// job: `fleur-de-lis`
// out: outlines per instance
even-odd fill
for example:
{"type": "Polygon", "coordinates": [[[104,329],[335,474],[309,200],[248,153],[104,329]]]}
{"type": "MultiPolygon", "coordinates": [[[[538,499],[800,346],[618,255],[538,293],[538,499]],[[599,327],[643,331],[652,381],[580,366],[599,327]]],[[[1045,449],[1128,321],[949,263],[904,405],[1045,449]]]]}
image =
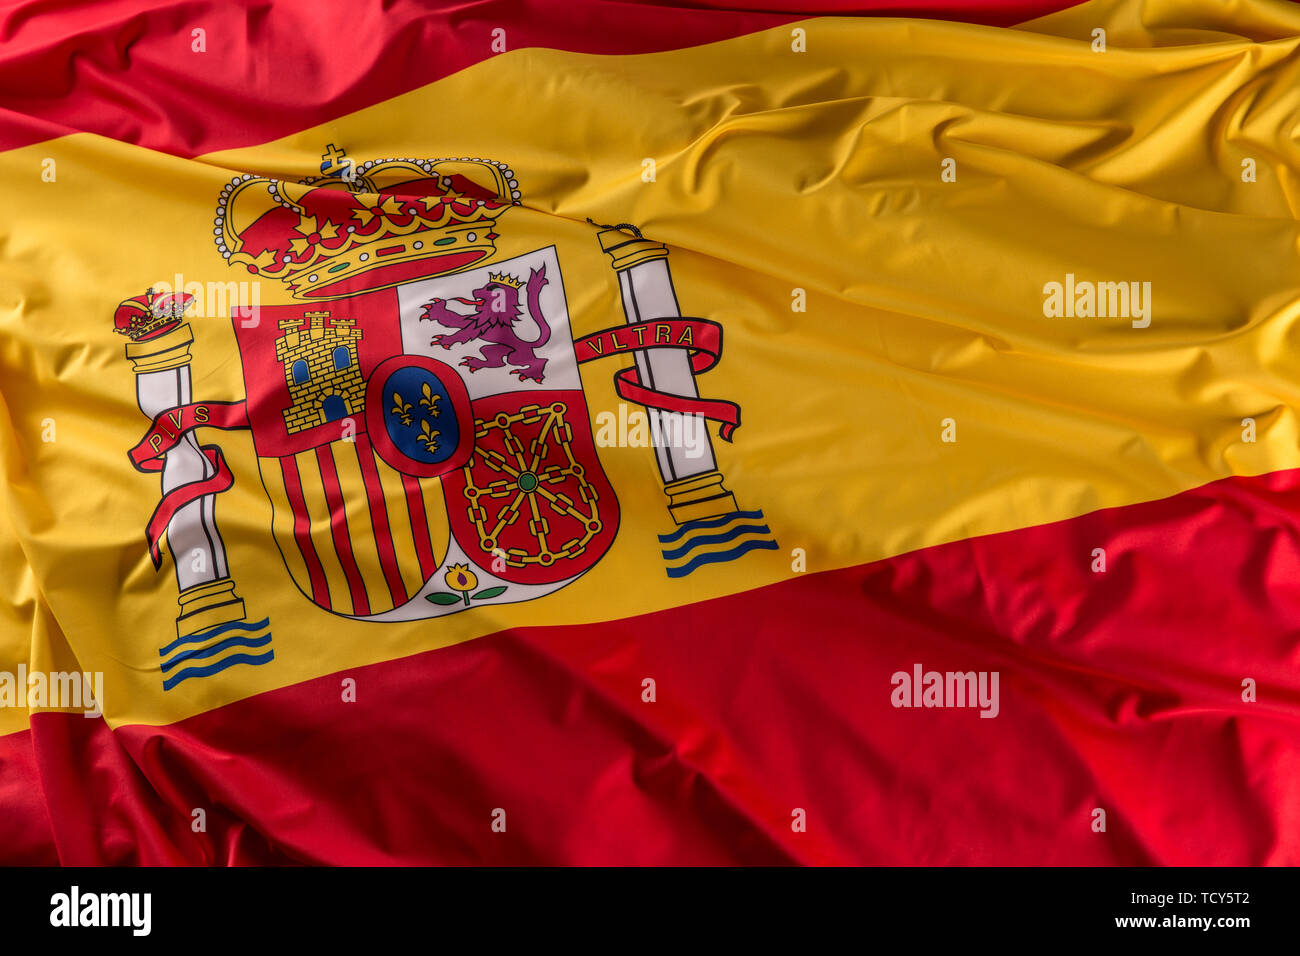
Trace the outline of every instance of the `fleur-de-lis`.
{"type": "Polygon", "coordinates": [[[430,385],[426,382],[422,386],[423,397],[420,400],[419,404],[428,409],[433,416],[437,417],[439,413],[438,406],[441,395],[434,395],[431,391],[430,385]]]}
{"type": "Polygon", "coordinates": [[[400,416],[401,423],[405,426],[410,426],[412,422],[411,414],[412,406],[409,402],[405,402],[400,394],[396,390],[393,394],[394,406],[391,410],[392,413],[400,416]]]}
{"type": "Polygon", "coordinates": [[[438,450],[438,445],[437,438],[441,433],[437,430],[431,430],[427,420],[421,419],[421,435],[420,439],[431,454],[438,450]]]}

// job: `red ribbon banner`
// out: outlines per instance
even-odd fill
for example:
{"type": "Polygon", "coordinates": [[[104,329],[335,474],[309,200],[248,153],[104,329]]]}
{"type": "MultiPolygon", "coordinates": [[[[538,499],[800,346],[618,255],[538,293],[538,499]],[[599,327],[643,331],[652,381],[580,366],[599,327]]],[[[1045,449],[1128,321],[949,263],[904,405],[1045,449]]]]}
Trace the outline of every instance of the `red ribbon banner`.
{"type": "MultiPolygon", "coordinates": [[[[714,367],[722,355],[722,328],[719,323],[698,317],[654,319],[631,323],[593,333],[574,342],[578,363],[584,363],[613,355],[660,348],[674,348],[689,350],[692,372],[698,375],[714,367]]],[[[615,389],[620,398],[659,410],[699,415],[719,423],[719,438],[731,442],[733,433],[740,423],[740,408],[736,403],[724,400],[682,397],[653,389],[641,384],[636,367],[621,369],[615,375],[615,389]]]]}
{"type": "MultiPolygon", "coordinates": [[[[199,426],[232,429],[249,427],[244,402],[198,402],[169,409],[157,414],[143,439],[128,453],[133,464],[141,472],[159,472],[163,469],[165,456],[195,428],[199,426]]],[[[147,536],[152,560],[156,569],[161,567],[162,560],[160,542],[170,521],[180,509],[206,495],[222,492],[233,485],[233,477],[217,445],[205,445],[198,448],[214,471],[208,477],[173,488],[162,497],[147,525],[147,536]]]]}

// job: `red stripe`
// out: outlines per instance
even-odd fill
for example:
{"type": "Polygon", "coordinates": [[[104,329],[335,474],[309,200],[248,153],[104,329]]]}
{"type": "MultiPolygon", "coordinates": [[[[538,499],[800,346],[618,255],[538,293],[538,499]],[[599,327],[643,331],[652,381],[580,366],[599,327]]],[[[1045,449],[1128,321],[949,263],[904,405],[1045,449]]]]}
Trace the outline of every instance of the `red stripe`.
{"type": "Polygon", "coordinates": [[[94,4],[7,3],[0,16],[0,147],[9,149],[83,130],[184,157],[261,143],[320,124],[422,86],[493,56],[493,29],[504,27],[508,48],[539,47],[603,54],[637,54],[707,43],[826,13],[870,12],[1007,25],[1072,5],[1075,0],[935,0],[899,3],[886,0],[823,0],[808,9],[753,12],[749,0],[736,0],[743,10],[725,9],[725,3],[683,5],[589,0],[540,0],[506,6],[481,0],[435,9],[420,0],[392,0],[383,4],[323,4],[306,0],[278,0],[273,4],[182,2],[178,0],[101,0],[94,4]],[[194,29],[204,29],[207,53],[193,52],[194,29]]]}
{"type": "MultiPolygon", "coordinates": [[[[521,629],[347,672],[365,689],[340,717],[337,674],[265,693],[169,726],[106,726],[78,715],[38,714],[31,732],[48,820],[32,817],[35,830],[52,826],[63,861],[631,863],[824,862],[1042,864],[1300,864],[1300,674],[1294,665],[1300,604],[1300,470],[1262,477],[1229,479],[1182,495],[1036,528],[964,541],[850,569],[793,575],[786,582],[711,601],[602,624],[521,629]],[[891,675],[917,664],[939,671],[998,670],[1001,713],[985,720],[972,710],[893,708],[891,675]],[[191,834],[185,824],[193,806],[210,807],[207,834],[191,834]],[[1241,700],[1243,678],[1258,682],[1258,702],[1241,700]],[[1107,832],[1092,832],[1093,808],[1107,810],[1107,832]],[[793,809],[807,811],[807,833],[791,831],[793,809]],[[506,833],[490,830],[494,808],[507,811],[506,833]],[[1093,549],[1106,549],[1107,571],[1092,573],[1093,549]],[[642,701],[642,681],[656,680],[657,702],[642,701]]],[[[43,842],[30,836],[24,848],[0,840],[0,862],[41,861],[43,842]]]]}
{"type": "MultiPolygon", "coordinates": [[[[48,866],[58,864],[58,855],[33,744],[33,736],[29,731],[0,736],[0,819],[0,863],[48,866]]],[[[87,839],[86,835],[76,841],[79,847],[98,841],[87,839]]],[[[96,729],[96,738],[104,737],[103,729],[96,729]]],[[[80,771],[69,767],[69,773],[74,776],[80,771]]],[[[86,813],[83,818],[89,822],[94,816],[86,813]]],[[[87,719],[87,723],[98,723],[87,719]]]]}
{"type": "Polygon", "coordinates": [[[423,579],[427,580],[437,568],[439,563],[433,555],[430,530],[418,479],[406,474],[401,474],[402,482],[406,496],[408,511],[410,515],[412,532],[423,579]]]}
{"type": "Polygon", "coordinates": [[[327,609],[332,607],[329,591],[322,564],[313,544],[310,532],[310,520],[302,489],[298,467],[294,456],[280,457],[287,498],[293,515],[293,532],[295,540],[306,565],[314,602],[327,609]]]}
{"type": "Polygon", "coordinates": [[[354,615],[367,616],[370,610],[364,582],[352,551],[346,517],[345,507],[330,445],[316,447],[316,454],[330,516],[331,533],[344,575],[350,591],[354,615]]]}
{"type": "Polygon", "coordinates": [[[371,444],[367,436],[363,433],[355,436],[356,451],[362,474],[374,530],[378,554],[394,606],[405,603],[408,596],[398,565],[385,499],[371,444]]]}

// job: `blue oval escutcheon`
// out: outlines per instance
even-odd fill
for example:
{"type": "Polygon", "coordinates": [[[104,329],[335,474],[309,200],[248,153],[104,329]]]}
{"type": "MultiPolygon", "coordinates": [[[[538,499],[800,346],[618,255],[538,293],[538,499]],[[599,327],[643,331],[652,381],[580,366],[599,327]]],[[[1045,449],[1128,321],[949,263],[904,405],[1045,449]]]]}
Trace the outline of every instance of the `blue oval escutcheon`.
{"type": "Polygon", "coordinates": [[[412,459],[430,464],[439,464],[451,457],[458,444],[459,430],[451,397],[441,380],[427,369],[410,366],[399,369],[388,376],[382,387],[382,395],[387,396],[385,418],[386,430],[391,441],[403,454],[412,459]]]}
{"type": "Polygon", "coordinates": [[[400,472],[426,477],[443,474],[463,464],[472,448],[472,416],[467,393],[458,373],[444,363],[423,356],[398,356],[381,363],[369,377],[366,395],[366,422],[371,441],[382,459],[400,472]]]}

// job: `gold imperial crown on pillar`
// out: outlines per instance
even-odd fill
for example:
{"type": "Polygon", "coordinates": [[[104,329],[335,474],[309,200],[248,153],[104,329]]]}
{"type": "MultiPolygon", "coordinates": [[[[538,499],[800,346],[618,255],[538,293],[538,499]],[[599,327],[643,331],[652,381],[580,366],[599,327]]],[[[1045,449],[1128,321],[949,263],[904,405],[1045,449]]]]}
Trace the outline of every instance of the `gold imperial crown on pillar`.
{"type": "Polygon", "coordinates": [[[321,175],[294,183],[243,174],[222,189],[214,223],[214,243],[228,265],[243,264],[250,274],[283,281],[294,299],[329,300],[465,269],[494,255],[497,218],[521,201],[516,175],[503,163],[482,158],[386,159],[355,164],[331,144],[322,156],[321,175]]]}

